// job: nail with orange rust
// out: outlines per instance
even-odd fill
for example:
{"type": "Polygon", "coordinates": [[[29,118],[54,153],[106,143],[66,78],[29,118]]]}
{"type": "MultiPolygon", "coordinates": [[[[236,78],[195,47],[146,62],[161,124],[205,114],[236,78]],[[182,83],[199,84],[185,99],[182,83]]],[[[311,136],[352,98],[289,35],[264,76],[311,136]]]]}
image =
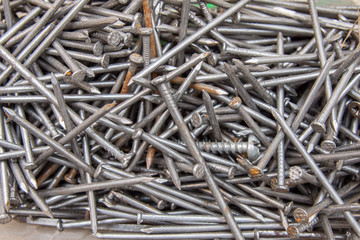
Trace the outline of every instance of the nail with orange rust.
{"type": "Polygon", "coordinates": [[[68,167],[66,166],[62,166],[59,171],[55,174],[52,180],[48,186],[47,185],[47,189],[51,189],[56,187],[61,181],[63,178],[64,174],[68,171],[68,167]]]}
{"type": "Polygon", "coordinates": [[[149,169],[153,163],[156,151],[156,149],[154,147],[150,146],[149,145],[148,150],[146,157],[146,168],[149,169]]]}
{"type": "MultiPolygon", "coordinates": [[[[228,92],[227,92],[221,88],[209,84],[199,83],[194,83],[189,86],[189,87],[193,89],[201,91],[205,91],[210,94],[219,95],[228,95],[228,92]]],[[[170,82],[174,84],[182,84],[184,80],[185,79],[181,77],[177,77],[173,79],[170,82]]]]}
{"type": "MultiPolygon", "coordinates": [[[[153,29],[153,17],[152,13],[150,0],[143,0],[143,9],[144,17],[145,27],[152,29],[153,29]]],[[[156,47],[155,40],[153,32],[151,32],[149,37],[150,39],[150,57],[153,58],[157,57],[156,47]]]]}
{"type": "Polygon", "coordinates": [[[134,53],[129,56],[130,64],[127,74],[124,81],[123,86],[121,90],[121,93],[127,93],[129,89],[129,88],[128,84],[130,80],[135,74],[138,66],[139,66],[144,63],[143,57],[140,55],[136,53],[134,53]]]}
{"type": "Polygon", "coordinates": [[[46,169],[44,173],[37,178],[37,182],[38,186],[39,186],[51,176],[60,166],[57,164],[51,164],[51,166],[46,169]]]}
{"type": "Polygon", "coordinates": [[[240,165],[242,167],[246,170],[251,177],[255,178],[262,177],[264,174],[262,170],[256,166],[255,166],[247,159],[238,154],[236,159],[237,161],[240,165]]]}

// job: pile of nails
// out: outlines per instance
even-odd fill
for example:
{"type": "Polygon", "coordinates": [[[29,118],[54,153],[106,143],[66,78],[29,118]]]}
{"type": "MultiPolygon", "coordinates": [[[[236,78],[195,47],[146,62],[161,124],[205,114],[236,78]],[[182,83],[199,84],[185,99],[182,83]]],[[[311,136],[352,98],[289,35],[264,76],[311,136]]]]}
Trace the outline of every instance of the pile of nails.
{"type": "Polygon", "coordinates": [[[123,239],[359,239],[360,235],[360,185],[360,148],[359,125],[360,112],[359,13],[355,6],[315,6],[314,0],[280,1],[262,0],[73,0],[1,0],[0,43],[0,222],[7,223],[14,219],[37,225],[53,226],[60,230],[68,228],[88,228],[97,238],[123,239]]]}

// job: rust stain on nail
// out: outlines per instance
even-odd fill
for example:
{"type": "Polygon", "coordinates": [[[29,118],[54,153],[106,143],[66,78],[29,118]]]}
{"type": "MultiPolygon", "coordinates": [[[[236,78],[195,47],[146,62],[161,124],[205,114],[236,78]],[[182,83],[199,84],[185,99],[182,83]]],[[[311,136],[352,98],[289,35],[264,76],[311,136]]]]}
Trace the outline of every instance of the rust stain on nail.
{"type": "Polygon", "coordinates": [[[148,149],[148,151],[146,157],[146,168],[149,169],[153,163],[156,151],[156,148],[155,148],[151,146],[148,149]]]}
{"type": "Polygon", "coordinates": [[[253,178],[254,176],[255,178],[260,176],[261,175],[261,171],[258,170],[260,169],[252,168],[251,168],[249,172],[253,178]]]}
{"type": "MultiPolygon", "coordinates": [[[[143,6],[144,16],[145,26],[151,28],[153,28],[152,20],[152,16],[150,0],[143,0],[143,6]]],[[[155,58],[157,57],[155,40],[153,32],[150,36],[150,42],[151,50],[150,54],[151,58],[155,58]]]]}
{"type": "Polygon", "coordinates": [[[236,97],[232,99],[229,105],[233,108],[242,103],[242,101],[240,97],[236,97]]]}
{"type": "MultiPolygon", "coordinates": [[[[201,91],[203,90],[211,94],[218,95],[228,95],[228,93],[222,89],[218,87],[212,85],[200,83],[194,83],[189,86],[189,87],[193,89],[201,91]]],[[[183,83],[185,79],[182,77],[174,77],[170,82],[174,84],[181,84],[183,83]]]]}
{"type": "Polygon", "coordinates": [[[47,168],[43,174],[37,179],[37,181],[38,187],[42,183],[47,180],[47,178],[55,172],[60,166],[57,164],[53,164],[48,168],[47,168]]]}

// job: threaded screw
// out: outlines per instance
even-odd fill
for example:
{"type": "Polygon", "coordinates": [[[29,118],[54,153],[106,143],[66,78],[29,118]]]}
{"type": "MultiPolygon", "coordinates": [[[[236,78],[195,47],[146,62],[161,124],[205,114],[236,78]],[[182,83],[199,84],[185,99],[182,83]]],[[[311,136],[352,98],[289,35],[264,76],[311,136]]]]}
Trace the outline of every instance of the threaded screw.
{"type": "Polygon", "coordinates": [[[227,153],[225,154],[234,153],[232,154],[241,153],[247,153],[249,159],[252,160],[256,159],[256,158],[259,154],[259,148],[250,143],[246,142],[197,142],[197,145],[199,149],[207,152],[211,152],[215,154],[220,153],[220,154],[227,153]]]}

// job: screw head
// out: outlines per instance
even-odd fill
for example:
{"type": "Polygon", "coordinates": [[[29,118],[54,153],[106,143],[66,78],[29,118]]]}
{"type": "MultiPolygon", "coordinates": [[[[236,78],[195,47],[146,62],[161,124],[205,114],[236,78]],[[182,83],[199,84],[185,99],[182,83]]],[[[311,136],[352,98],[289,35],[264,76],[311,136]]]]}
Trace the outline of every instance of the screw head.
{"type": "Polygon", "coordinates": [[[331,151],[330,152],[335,150],[336,146],[336,143],[332,140],[326,140],[322,141],[320,145],[321,147],[322,148],[327,151],[331,151]]]}
{"type": "Polygon", "coordinates": [[[301,179],[301,178],[303,174],[303,170],[298,166],[292,166],[289,170],[289,176],[291,180],[295,182],[301,179]]]}
{"type": "Polygon", "coordinates": [[[111,31],[113,32],[110,32],[107,38],[107,43],[112,46],[116,46],[119,45],[122,40],[122,36],[120,32],[116,31],[111,31]]]}
{"type": "Polygon", "coordinates": [[[291,238],[298,238],[300,233],[299,232],[296,226],[289,226],[287,230],[287,231],[291,238]]]}
{"type": "Polygon", "coordinates": [[[110,62],[110,56],[108,54],[104,54],[100,62],[100,64],[103,68],[107,68],[110,62]]]}
{"type": "Polygon", "coordinates": [[[73,72],[71,76],[71,81],[76,82],[80,82],[84,80],[85,79],[85,75],[84,71],[80,70],[76,70],[78,71],[73,72]]]}
{"type": "Polygon", "coordinates": [[[190,121],[193,127],[197,128],[203,125],[203,120],[200,114],[200,113],[197,112],[193,114],[190,121]]]}
{"type": "Polygon", "coordinates": [[[325,124],[317,121],[314,121],[311,125],[314,131],[321,133],[324,133],[326,131],[326,127],[325,124]]]}
{"type": "Polygon", "coordinates": [[[242,101],[240,97],[234,97],[229,104],[229,106],[233,109],[237,109],[241,106],[242,102],[242,101]]]}
{"type": "Polygon", "coordinates": [[[293,216],[296,221],[296,222],[301,223],[308,222],[309,217],[307,212],[304,209],[300,208],[296,208],[294,211],[293,216]]]}
{"type": "Polygon", "coordinates": [[[103,49],[104,49],[103,45],[101,41],[97,41],[94,45],[93,49],[93,53],[95,56],[99,56],[103,53],[103,49]]]}
{"type": "Polygon", "coordinates": [[[140,54],[134,53],[130,55],[129,58],[130,62],[135,64],[138,65],[142,64],[144,63],[144,59],[143,58],[140,54]]]}

